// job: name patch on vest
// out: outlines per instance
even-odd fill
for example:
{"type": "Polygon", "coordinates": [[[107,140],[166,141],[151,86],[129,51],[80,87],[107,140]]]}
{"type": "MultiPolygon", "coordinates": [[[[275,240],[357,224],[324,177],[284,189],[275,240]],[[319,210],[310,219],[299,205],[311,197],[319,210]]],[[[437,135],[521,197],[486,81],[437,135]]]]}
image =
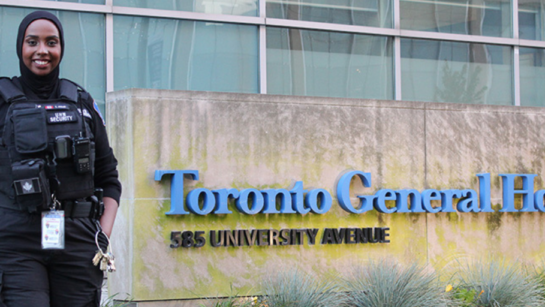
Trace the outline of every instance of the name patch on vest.
{"type": "Polygon", "coordinates": [[[43,107],[47,110],[62,109],[69,109],[69,107],[65,105],[46,105],[43,107]]]}
{"type": "Polygon", "coordinates": [[[56,111],[54,112],[48,112],[47,116],[47,120],[48,124],[66,123],[69,122],[77,122],[77,118],[75,112],[73,111],[56,111]]]}

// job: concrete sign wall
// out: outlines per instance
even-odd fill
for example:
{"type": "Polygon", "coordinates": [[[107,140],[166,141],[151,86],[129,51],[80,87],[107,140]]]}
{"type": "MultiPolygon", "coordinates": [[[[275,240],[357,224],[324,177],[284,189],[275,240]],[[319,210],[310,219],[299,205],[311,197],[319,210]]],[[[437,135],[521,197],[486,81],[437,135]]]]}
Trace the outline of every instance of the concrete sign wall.
{"type": "MultiPolygon", "coordinates": [[[[502,184],[499,173],[536,174],[534,185],[536,191],[543,188],[545,149],[545,108],[533,108],[284,96],[132,89],[107,94],[107,121],[112,145],[120,163],[119,168],[124,191],[113,239],[119,271],[110,275],[110,293],[130,294],[136,301],[155,301],[258,293],[257,284],[270,272],[297,269],[325,276],[349,274],[352,265],[370,258],[393,258],[403,263],[419,262],[437,264],[462,256],[501,255],[509,259],[536,261],[545,251],[545,214],[540,212],[504,213],[498,211],[502,204],[502,184]],[[305,189],[325,189],[332,197],[332,208],[325,214],[262,214],[248,215],[237,212],[234,200],[228,204],[232,214],[184,215],[165,215],[171,209],[171,177],[167,175],[160,181],[155,180],[155,170],[199,170],[199,180],[185,179],[184,194],[196,188],[217,189],[291,189],[297,181],[303,181],[305,189]],[[353,203],[357,205],[359,194],[370,195],[381,189],[472,189],[479,192],[478,173],[490,173],[492,213],[380,213],[374,210],[359,214],[348,213],[338,205],[335,187],[340,176],[350,169],[372,174],[371,188],[364,188],[360,180],[353,180],[350,191],[353,203]],[[210,245],[210,232],[222,230],[255,230],[318,229],[315,245],[309,244],[306,233],[301,245],[214,247],[210,245]],[[390,243],[338,244],[320,244],[326,228],[373,228],[388,228],[390,243]],[[207,243],[198,248],[171,248],[171,232],[203,231],[207,243]]],[[[520,196],[514,201],[520,209],[520,196]]]]}

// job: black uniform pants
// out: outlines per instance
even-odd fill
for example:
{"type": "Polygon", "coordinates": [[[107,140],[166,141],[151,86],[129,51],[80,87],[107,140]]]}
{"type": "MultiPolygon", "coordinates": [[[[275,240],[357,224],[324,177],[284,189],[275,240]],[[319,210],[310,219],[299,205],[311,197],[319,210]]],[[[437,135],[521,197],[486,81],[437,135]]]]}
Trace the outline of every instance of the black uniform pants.
{"type": "MultiPolygon", "coordinates": [[[[103,272],[92,264],[92,258],[96,252],[95,235],[97,227],[90,218],[65,218],[65,250],[41,250],[41,214],[32,214],[20,211],[0,208],[0,307],[58,307],[62,306],[77,307],[98,307],[100,303],[101,287],[103,279],[103,272]]],[[[104,236],[100,235],[102,249],[106,247],[104,236]]]]}

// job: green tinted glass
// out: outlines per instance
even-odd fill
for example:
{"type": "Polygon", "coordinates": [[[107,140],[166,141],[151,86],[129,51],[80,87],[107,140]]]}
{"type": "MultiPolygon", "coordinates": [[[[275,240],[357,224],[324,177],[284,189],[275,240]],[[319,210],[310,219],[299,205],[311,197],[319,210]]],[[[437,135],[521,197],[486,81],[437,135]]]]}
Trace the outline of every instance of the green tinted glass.
{"type": "Polygon", "coordinates": [[[508,0],[492,0],[480,1],[472,0],[468,1],[454,0],[400,0],[400,8],[401,28],[405,29],[434,32],[502,37],[512,37],[511,25],[512,21],[511,14],[511,2],[508,0]]]}
{"type": "Polygon", "coordinates": [[[519,36],[521,39],[538,40],[545,40],[545,0],[519,0],[518,3],[519,13],[518,11],[519,25],[519,36]]]}
{"type": "Polygon", "coordinates": [[[146,88],[257,93],[258,89],[258,31],[256,26],[241,25],[141,17],[114,16],[114,82],[115,90],[130,88],[146,88]]]}
{"type": "Polygon", "coordinates": [[[545,87],[542,85],[545,84],[545,49],[525,48],[520,48],[520,83],[521,105],[526,106],[545,106],[545,87]]]}
{"type": "Polygon", "coordinates": [[[306,30],[267,27],[267,86],[269,94],[299,95],[334,97],[393,99],[392,39],[386,37],[306,30]]]}
{"type": "Polygon", "coordinates": [[[185,11],[212,14],[236,15],[243,16],[258,16],[258,0],[193,0],[195,1],[181,0],[166,1],[164,0],[114,0],[113,3],[116,6],[147,8],[169,10],[185,11]]]}
{"type": "Polygon", "coordinates": [[[409,39],[401,39],[402,100],[410,100],[434,102],[452,102],[484,104],[513,105],[513,89],[512,76],[513,68],[511,47],[480,44],[440,41],[409,39]]]}
{"type": "Polygon", "coordinates": [[[308,0],[304,1],[284,0],[267,0],[267,17],[318,22],[378,27],[391,28],[393,24],[392,21],[392,0],[308,0]]]}

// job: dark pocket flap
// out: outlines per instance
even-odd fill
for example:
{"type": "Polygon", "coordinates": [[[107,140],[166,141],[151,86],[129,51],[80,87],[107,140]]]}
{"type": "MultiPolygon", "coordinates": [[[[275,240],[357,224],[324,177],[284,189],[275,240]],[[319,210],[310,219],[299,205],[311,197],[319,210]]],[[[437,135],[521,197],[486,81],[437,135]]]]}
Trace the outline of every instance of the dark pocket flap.
{"type": "Polygon", "coordinates": [[[24,154],[40,152],[47,148],[47,134],[45,110],[41,108],[34,108],[30,109],[14,110],[12,119],[14,128],[15,145],[17,152],[24,154]]]}

